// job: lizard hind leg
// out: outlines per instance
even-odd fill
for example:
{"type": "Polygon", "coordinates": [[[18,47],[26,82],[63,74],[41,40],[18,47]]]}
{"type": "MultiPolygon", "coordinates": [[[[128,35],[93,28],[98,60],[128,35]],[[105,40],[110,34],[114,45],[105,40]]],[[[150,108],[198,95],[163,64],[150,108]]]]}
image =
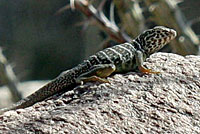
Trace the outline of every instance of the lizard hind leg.
{"type": "Polygon", "coordinates": [[[84,73],[81,75],[76,79],[76,83],[82,84],[86,82],[95,82],[97,81],[101,83],[108,83],[110,82],[106,79],[105,78],[111,75],[116,69],[115,65],[113,64],[103,64],[99,65],[95,65],[92,67],[91,68],[88,72],[84,73]]]}

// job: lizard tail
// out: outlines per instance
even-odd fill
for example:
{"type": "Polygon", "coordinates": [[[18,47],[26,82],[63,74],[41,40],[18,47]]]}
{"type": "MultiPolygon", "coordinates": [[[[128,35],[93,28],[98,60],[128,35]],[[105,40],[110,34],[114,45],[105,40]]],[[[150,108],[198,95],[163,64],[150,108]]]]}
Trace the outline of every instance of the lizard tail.
{"type": "Polygon", "coordinates": [[[31,106],[36,103],[42,101],[51,96],[62,91],[66,91],[64,92],[71,90],[76,85],[75,83],[75,79],[73,73],[74,73],[72,69],[67,71],[66,71],[62,73],[56,78],[49,83],[42,87],[38,90],[29,96],[21,100],[15,104],[14,104],[7,108],[0,109],[0,114],[4,113],[5,112],[10,110],[14,110],[22,108],[25,108],[31,106]]]}

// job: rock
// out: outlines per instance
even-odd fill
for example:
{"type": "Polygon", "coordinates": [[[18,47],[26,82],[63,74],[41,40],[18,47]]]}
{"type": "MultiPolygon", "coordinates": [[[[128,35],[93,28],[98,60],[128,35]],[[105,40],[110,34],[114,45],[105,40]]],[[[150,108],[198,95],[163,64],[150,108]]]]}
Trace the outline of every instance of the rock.
{"type": "Polygon", "coordinates": [[[154,54],[145,62],[145,66],[161,73],[159,74],[143,74],[136,72],[130,72],[126,74],[116,74],[108,78],[111,84],[105,83],[88,83],[82,86],[77,86],[73,91],[64,93],[59,95],[55,95],[24,110],[11,111],[7,112],[0,116],[0,133],[6,134],[9,133],[49,133],[53,134],[64,133],[80,133],[84,134],[89,133],[121,133],[159,133],[200,133],[200,56],[188,56],[184,57],[175,54],[161,53],[154,54]]]}

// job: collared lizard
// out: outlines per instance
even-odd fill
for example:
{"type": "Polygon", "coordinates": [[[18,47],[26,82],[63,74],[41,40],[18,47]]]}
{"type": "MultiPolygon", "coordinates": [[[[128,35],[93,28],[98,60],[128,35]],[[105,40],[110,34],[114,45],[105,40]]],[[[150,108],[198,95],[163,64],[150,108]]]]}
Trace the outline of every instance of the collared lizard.
{"type": "Polygon", "coordinates": [[[136,38],[129,43],[120,44],[103,50],[98,52],[90,57],[82,63],[73,68],[62,73],[56,78],[26,98],[23,99],[10,107],[0,110],[0,113],[11,110],[19,109],[28,107],[49,97],[53,95],[62,91],[68,91],[72,90],[78,84],[85,82],[93,81],[108,82],[107,77],[114,73],[122,73],[126,72],[133,71],[138,68],[141,72],[146,73],[158,73],[144,67],[143,63],[147,57],[151,54],[159,50],[173,39],[176,37],[176,31],[162,26],[157,26],[152,29],[149,29],[145,31],[136,38]]]}

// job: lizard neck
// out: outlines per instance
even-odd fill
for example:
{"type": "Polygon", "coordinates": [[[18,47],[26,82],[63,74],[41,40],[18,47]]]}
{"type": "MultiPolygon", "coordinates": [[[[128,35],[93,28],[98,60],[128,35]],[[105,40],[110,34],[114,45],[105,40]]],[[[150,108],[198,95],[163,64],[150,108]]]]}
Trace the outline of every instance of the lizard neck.
{"type": "Polygon", "coordinates": [[[145,57],[145,59],[150,56],[150,54],[144,50],[146,49],[143,48],[144,44],[143,46],[144,42],[141,40],[140,39],[138,36],[135,40],[132,40],[131,44],[133,45],[136,50],[137,51],[141,51],[142,52],[144,57],[145,57]]]}

